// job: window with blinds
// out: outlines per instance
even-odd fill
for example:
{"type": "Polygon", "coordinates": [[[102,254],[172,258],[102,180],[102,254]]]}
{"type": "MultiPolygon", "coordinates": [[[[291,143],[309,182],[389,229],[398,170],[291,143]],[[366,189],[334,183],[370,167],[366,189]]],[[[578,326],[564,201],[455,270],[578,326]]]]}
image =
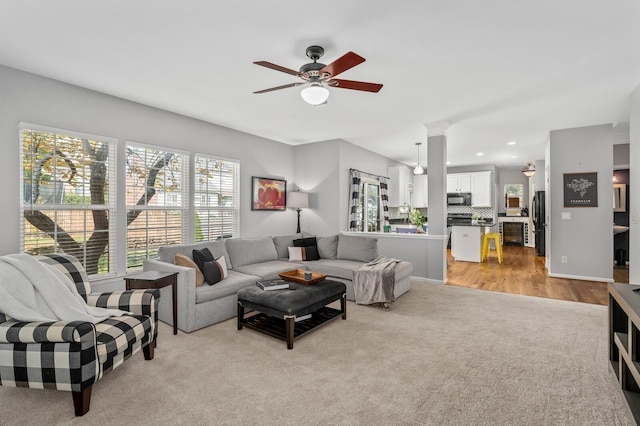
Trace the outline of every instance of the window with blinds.
{"type": "Polygon", "coordinates": [[[196,153],[194,161],[194,194],[195,216],[195,241],[210,241],[219,238],[229,238],[233,236],[239,236],[239,161],[216,158],[196,153]]]}
{"type": "Polygon", "coordinates": [[[115,273],[115,209],[116,191],[114,167],[116,141],[110,138],[87,135],[21,123],[20,128],[20,138],[22,158],[20,170],[21,176],[21,251],[32,255],[62,252],[74,255],[81,261],[89,275],[115,273]]]}
{"type": "Polygon", "coordinates": [[[172,151],[159,148],[127,143],[126,152],[126,186],[127,222],[127,269],[141,267],[144,259],[157,257],[157,251],[160,246],[183,244],[185,240],[186,219],[188,215],[188,155],[182,152],[172,151]]]}

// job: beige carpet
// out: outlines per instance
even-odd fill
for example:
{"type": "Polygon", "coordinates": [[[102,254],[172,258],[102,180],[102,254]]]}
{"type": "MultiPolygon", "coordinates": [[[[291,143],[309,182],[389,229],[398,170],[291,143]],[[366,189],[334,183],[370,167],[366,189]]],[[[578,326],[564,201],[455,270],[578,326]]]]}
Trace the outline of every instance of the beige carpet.
{"type": "Polygon", "coordinates": [[[145,362],[141,352],[94,385],[90,412],[82,418],[74,418],[70,392],[0,387],[0,425],[106,424],[282,425],[632,425],[607,363],[607,307],[413,282],[412,290],[394,303],[390,312],[348,303],[348,321],[336,320],[295,342],[294,350],[287,350],[285,343],[248,329],[237,331],[235,319],[189,334],[172,335],[170,327],[163,323],[154,361],[145,362]]]}

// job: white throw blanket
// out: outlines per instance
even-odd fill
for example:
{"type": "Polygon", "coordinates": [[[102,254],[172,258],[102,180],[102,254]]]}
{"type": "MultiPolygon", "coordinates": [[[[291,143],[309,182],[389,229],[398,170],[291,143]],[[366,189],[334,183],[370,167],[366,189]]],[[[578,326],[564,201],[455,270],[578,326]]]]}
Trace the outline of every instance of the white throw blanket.
{"type": "Polygon", "coordinates": [[[386,304],[395,301],[394,293],[395,279],[395,265],[401,260],[379,256],[370,262],[355,269],[353,273],[353,284],[356,303],[369,305],[372,304],[386,304]]]}
{"type": "Polygon", "coordinates": [[[0,311],[18,321],[31,322],[65,321],[78,320],[96,323],[100,322],[111,316],[119,316],[129,313],[116,309],[106,309],[87,305],[74,284],[63,273],[48,265],[26,254],[15,254],[0,257],[0,311]]]}

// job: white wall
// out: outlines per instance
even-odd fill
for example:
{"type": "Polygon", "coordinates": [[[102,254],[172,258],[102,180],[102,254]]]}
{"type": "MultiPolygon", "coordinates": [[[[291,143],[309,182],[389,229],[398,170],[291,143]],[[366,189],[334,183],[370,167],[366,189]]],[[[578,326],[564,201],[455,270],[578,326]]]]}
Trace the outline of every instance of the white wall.
{"type": "Polygon", "coordinates": [[[630,272],[629,279],[630,283],[636,284],[640,284],[640,228],[639,224],[640,206],[640,84],[633,92],[631,96],[630,123],[630,183],[628,189],[630,195],[629,199],[630,203],[630,226],[629,237],[630,241],[629,254],[630,272]]]}
{"type": "Polygon", "coordinates": [[[0,211],[0,222],[3,226],[3,237],[0,241],[0,254],[15,253],[19,248],[19,164],[20,160],[18,130],[20,121],[29,123],[117,138],[121,151],[126,140],[241,160],[241,236],[252,236],[285,234],[295,231],[295,211],[278,212],[250,211],[251,176],[261,176],[283,178],[290,184],[294,184],[294,148],[284,144],[96,92],[5,67],[0,66],[0,144],[2,151],[0,158],[0,179],[4,182],[1,193],[4,207],[0,211]]]}
{"type": "Polygon", "coordinates": [[[550,135],[549,155],[552,160],[549,164],[548,211],[550,231],[546,234],[549,241],[548,266],[550,276],[600,281],[612,281],[613,232],[612,227],[613,213],[611,204],[613,189],[611,180],[613,165],[613,132],[611,124],[551,131],[550,135]],[[564,208],[564,189],[563,174],[576,172],[598,172],[598,207],[564,208]],[[564,211],[571,214],[571,220],[562,220],[561,215],[564,211]],[[561,256],[567,256],[568,263],[561,263],[561,256]]]}

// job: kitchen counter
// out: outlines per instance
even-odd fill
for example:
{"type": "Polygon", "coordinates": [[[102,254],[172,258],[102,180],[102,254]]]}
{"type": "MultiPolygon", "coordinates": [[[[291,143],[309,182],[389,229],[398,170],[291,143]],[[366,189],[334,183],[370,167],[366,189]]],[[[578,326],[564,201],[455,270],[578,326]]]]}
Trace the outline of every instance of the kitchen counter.
{"type": "Polygon", "coordinates": [[[463,223],[463,224],[452,224],[451,244],[452,254],[456,261],[481,262],[481,250],[486,228],[494,225],[480,224],[463,223]]]}
{"type": "Polygon", "coordinates": [[[491,222],[485,222],[473,223],[470,222],[466,223],[455,223],[451,225],[452,227],[457,226],[464,226],[483,227],[492,227],[497,224],[491,222]]]}

